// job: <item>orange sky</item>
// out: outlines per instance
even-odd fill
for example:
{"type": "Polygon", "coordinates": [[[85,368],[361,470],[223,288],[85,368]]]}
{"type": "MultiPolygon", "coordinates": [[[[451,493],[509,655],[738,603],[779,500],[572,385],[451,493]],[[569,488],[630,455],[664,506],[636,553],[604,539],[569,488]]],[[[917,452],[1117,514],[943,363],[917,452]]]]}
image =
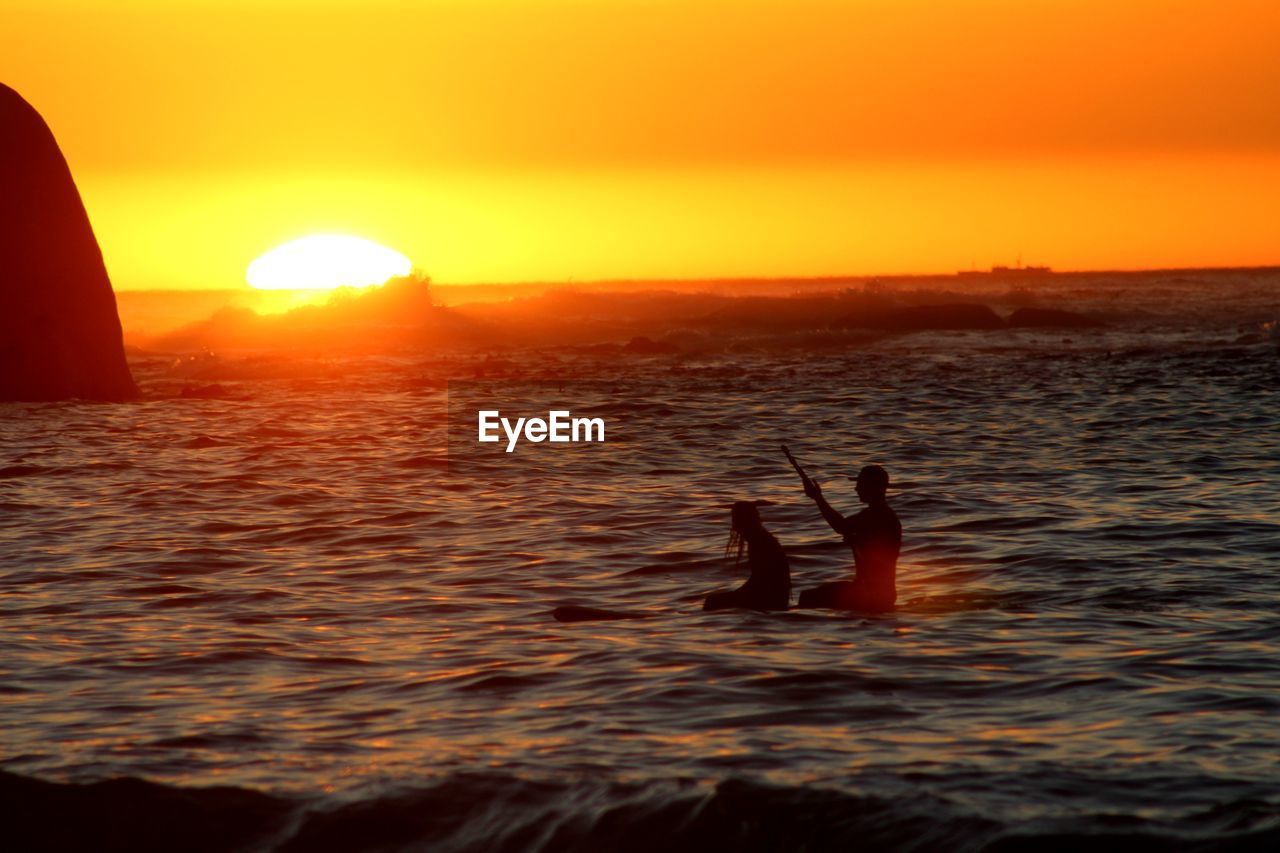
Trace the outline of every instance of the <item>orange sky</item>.
{"type": "Polygon", "coordinates": [[[1024,260],[1063,268],[1280,264],[1280,4],[1250,0],[978,0],[579,2],[500,0],[401,2],[5,0],[0,16],[0,77],[34,103],[55,130],[80,185],[117,287],[239,287],[248,261],[285,240],[320,230],[367,236],[403,252],[440,282],[938,271],[1024,260]]]}

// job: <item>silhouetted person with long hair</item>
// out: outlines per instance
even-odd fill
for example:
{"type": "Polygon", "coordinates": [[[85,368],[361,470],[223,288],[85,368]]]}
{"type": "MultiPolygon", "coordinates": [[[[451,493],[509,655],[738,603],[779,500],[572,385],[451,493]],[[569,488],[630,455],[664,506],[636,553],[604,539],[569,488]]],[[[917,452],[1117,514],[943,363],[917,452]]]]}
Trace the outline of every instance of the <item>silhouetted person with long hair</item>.
{"type": "Polygon", "coordinates": [[[896,566],[901,544],[901,525],[896,514],[887,502],[888,473],[879,465],[868,465],[861,470],[856,479],[857,494],[866,507],[852,517],[845,518],[826,501],[818,484],[810,479],[805,482],[805,494],[814,500],[826,521],[852,548],[855,566],[854,580],[829,583],[802,592],[799,599],[799,607],[881,612],[892,610],[896,602],[896,566]]]}
{"type": "Polygon", "coordinates": [[[734,608],[761,610],[787,610],[790,604],[790,575],[787,557],[777,539],[765,529],[755,503],[739,500],[732,505],[730,538],[726,548],[726,557],[734,555],[735,567],[740,564],[745,549],[750,576],[743,586],[735,590],[709,594],[704,602],[704,611],[734,608]]]}

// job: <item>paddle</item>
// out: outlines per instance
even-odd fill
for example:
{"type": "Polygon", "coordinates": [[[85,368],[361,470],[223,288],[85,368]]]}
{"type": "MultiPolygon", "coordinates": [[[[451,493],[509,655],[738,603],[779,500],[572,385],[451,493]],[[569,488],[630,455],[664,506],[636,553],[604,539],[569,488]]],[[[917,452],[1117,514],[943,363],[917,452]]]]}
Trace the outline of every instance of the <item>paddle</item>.
{"type": "Polygon", "coordinates": [[[801,479],[807,494],[810,490],[810,486],[813,482],[792,454],[787,445],[785,443],[780,445],[783,453],[801,479]]]}

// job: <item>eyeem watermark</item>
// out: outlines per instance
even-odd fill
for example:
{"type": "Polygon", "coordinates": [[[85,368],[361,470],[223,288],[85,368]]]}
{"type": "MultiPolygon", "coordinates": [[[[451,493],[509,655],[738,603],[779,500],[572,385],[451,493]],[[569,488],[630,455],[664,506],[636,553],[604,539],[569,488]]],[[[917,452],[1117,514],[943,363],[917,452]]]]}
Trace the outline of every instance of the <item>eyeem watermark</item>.
{"type": "Polygon", "coordinates": [[[536,443],[547,441],[555,443],[605,442],[605,424],[603,418],[574,418],[569,410],[550,411],[546,419],[536,417],[511,419],[501,416],[499,410],[479,410],[478,415],[478,440],[482,443],[500,443],[499,427],[505,434],[507,442],[506,452],[512,453],[521,438],[536,443]]]}

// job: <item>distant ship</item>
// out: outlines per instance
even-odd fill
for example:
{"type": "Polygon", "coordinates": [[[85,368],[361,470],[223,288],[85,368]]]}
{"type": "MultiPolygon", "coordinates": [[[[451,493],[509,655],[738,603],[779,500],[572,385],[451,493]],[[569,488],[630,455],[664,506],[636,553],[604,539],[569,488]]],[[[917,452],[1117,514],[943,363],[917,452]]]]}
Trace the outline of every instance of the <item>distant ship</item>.
{"type": "Polygon", "coordinates": [[[1020,264],[1016,266],[995,265],[988,271],[974,269],[957,271],[956,275],[960,277],[991,277],[1012,278],[1045,276],[1052,274],[1052,269],[1048,266],[1024,266],[1020,264]]]}

